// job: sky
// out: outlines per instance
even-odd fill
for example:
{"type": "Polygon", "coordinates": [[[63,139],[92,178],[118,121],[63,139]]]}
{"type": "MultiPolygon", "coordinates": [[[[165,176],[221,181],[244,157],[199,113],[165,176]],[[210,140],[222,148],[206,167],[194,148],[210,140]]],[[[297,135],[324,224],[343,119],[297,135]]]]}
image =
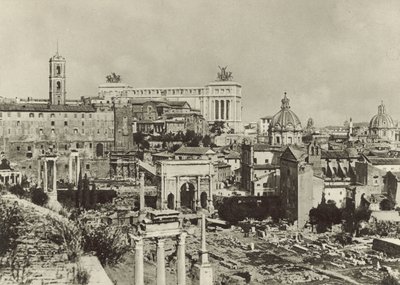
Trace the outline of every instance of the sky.
{"type": "Polygon", "coordinates": [[[97,96],[97,86],[105,82],[105,76],[112,72],[119,74],[124,82],[136,87],[201,87],[215,80],[219,65],[228,67],[236,82],[242,84],[243,121],[250,122],[279,111],[283,94],[287,92],[292,109],[299,117],[303,124],[311,117],[317,126],[340,125],[351,117],[357,122],[370,121],[382,99],[394,119],[399,119],[400,87],[400,1],[372,1],[286,0],[238,1],[234,0],[186,1],[179,0],[115,1],[0,0],[0,97],[19,97],[48,98],[48,59],[56,53],[57,39],[59,43],[59,53],[67,59],[67,98],[75,99],[85,96],[97,96]]]}

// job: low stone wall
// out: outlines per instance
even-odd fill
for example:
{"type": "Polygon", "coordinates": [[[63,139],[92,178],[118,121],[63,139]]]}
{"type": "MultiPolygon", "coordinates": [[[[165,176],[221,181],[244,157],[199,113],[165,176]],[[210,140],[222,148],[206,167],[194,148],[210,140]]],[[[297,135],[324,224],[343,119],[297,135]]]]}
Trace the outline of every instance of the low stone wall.
{"type": "Polygon", "coordinates": [[[384,252],[389,255],[392,256],[400,256],[400,239],[390,238],[384,238],[380,239],[374,239],[372,249],[375,250],[384,252]]]}
{"type": "Polygon", "coordinates": [[[90,277],[88,285],[114,285],[114,284],[110,279],[96,256],[82,256],[80,259],[80,263],[81,267],[87,270],[90,275],[90,277]]]}

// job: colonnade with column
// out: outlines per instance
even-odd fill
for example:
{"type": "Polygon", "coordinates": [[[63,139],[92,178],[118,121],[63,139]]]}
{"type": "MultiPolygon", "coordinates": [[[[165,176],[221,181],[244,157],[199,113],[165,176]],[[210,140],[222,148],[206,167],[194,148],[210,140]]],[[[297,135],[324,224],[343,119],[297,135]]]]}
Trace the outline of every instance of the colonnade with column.
{"type": "MultiPolygon", "coordinates": [[[[132,239],[134,243],[135,251],[135,266],[134,273],[135,271],[134,282],[135,285],[144,285],[144,242],[145,238],[141,236],[133,236],[132,239]]],[[[185,243],[187,234],[186,232],[182,232],[175,236],[177,240],[177,285],[186,285],[186,264],[185,249],[186,245],[185,243]]],[[[157,258],[156,269],[156,285],[166,285],[165,256],[165,243],[168,236],[161,236],[155,238],[156,242],[156,253],[157,258]]]]}
{"type": "Polygon", "coordinates": [[[5,170],[4,171],[0,171],[0,182],[3,184],[21,184],[22,180],[22,176],[20,172],[19,171],[5,170]]]}
{"type": "Polygon", "coordinates": [[[214,120],[234,120],[237,118],[232,118],[232,112],[233,100],[231,99],[215,99],[214,102],[214,120]]]}

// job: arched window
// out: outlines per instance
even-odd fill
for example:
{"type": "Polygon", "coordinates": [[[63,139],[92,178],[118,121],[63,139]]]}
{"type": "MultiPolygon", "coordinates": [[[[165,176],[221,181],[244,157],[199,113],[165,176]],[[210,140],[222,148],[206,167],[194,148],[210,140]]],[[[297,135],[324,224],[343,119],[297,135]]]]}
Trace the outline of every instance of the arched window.
{"type": "Polygon", "coordinates": [[[29,118],[33,118],[34,117],[34,113],[29,113],[29,118]]]}
{"type": "Polygon", "coordinates": [[[59,81],[57,81],[56,86],[57,90],[60,90],[61,88],[61,82],[59,81]]]}
{"type": "Polygon", "coordinates": [[[43,113],[39,113],[38,117],[41,118],[43,118],[43,113]]]}
{"type": "Polygon", "coordinates": [[[59,65],[57,65],[56,69],[57,75],[60,75],[61,73],[61,66],[59,65]]]}

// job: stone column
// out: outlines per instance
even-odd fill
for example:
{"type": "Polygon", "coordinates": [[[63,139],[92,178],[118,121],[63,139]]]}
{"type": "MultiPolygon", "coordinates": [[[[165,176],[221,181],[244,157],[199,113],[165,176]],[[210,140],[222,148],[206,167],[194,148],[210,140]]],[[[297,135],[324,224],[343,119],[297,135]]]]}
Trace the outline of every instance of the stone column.
{"type": "Polygon", "coordinates": [[[196,207],[197,209],[201,208],[200,202],[201,184],[201,178],[199,175],[197,178],[197,192],[196,203],[196,207]]]}
{"type": "Polygon", "coordinates": [[[69,183],[72,183],[73,177],[72,171],[73,169],[72,170],[73,164],[72,157],[70,154],[69,161],[69,183]]]}
{"type": "Polygon", "coordinates": [[[76,183],[77,185],[79,181],[80,169],[80,159],[78,155],[76,158],[76,183]]]}
{"type": "Polygon", "coordinates": [[[160,209],[163,210],[165,208],[164,203],[165,190],[165,186],[164,171],[162,163],[161,166],[161,187],[160,204],[160,209]]]}
{"type": "Polygon", "coordinates": [[[144,285],[144,267],[143,258],[144,260],[143,251],[143,244],[144,246],[143,238],[137,238],[135,241],[135,280],[134,284],[137,285],[144,285]]]}
{"type": "Polygon", "coordinates": [[[145,187],[144,183],[145,179],[144,174],[143,172],[140,172],[140,211],[143,211],[145,207],[145,200],[144,185],[145,187]]]}
{"type": "Polygon", "coordinates": [[[178,237],[177,261],[177,284],[180,285],[186,285],[186,277],[185,258],[185,240],[187,233],[183,231],[178,237]]]}
{"type": "Polygon", "coordinates": [[[166,284],[165,267],[165,250],[164,246],[165,244],[165,240],[160,238],[158,239],[157,240],[157,273],[157,285],[164,285],[166,284]]]}
{"type": "Polygon", "coordinates": [[[48,190],[48,172],[47,165],[47,161],[45,158],[44,163],[44,171],[43,178],[44,182],[43,185],[43,189],[46,193],[48,190]]]}
{"type": "Polygon", "coordinates": [[[181,207],[181,199],[180,186],[179,188],[180,184],[180,178],[178,175],[176,178],[176,204],[175,208],[178,209],[182,208],[181,207]]]}
{"type": "Polygon", "coordinates": [[[41,161],[42,160],[38,159],[38,171],[37,184],[40,189],[41,185],[41,181],[42,183],[41,178],[41,161]]]}
{"type": "Polygon", "coordinates": [[[56,161],[54,158],[53,163],[53,193],[56,194],[57,188],[57,170],[56,161]]]}

